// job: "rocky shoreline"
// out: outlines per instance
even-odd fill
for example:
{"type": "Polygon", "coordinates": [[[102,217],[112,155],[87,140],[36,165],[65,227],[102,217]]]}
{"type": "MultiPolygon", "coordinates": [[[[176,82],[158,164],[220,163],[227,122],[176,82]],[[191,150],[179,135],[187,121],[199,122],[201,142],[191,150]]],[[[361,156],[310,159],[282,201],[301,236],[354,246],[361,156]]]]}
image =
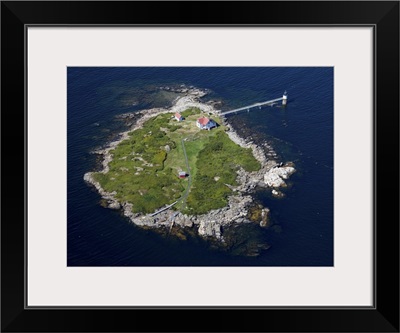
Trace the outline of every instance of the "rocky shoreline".
{"type": "MultiPolygon", "coordinates": [[[[263,227],[267,227],[270,213],[267,207],[258,207],[259,211],[257,214],[252,214],[255,204],[251,194],[258,187],[271,188],[273,196],[282,198],[283,194],[279,189],[286,186],[285,180],[289,178],[295,171],[293,163],[279,163],[275,160],[276,154],[269,144],[258,145],[251,141],[247,141],[239,136],[229,123],[225,123],[228,129],[227,133],[230,139],[242,147],[251,149],[255,158],[261,163],[261,170],[254,172],[247,172],[242,168],[237,171],[237,180],[238,186],[229,186],[233,192],[229,198],[227,207],[214,210],[202,215],[188,215],[168,209],[154,216],[150,214],[140,214],[132,212],[132,204],[127,202],[120,203],[115,197],[116,192],[107,193],[93,177],[93,172],[89,172],[84,175],[84,180],[95,187],[109,208],[122,210],[124,215],[130,219],[136,225],[149,228],[162,228],[169,231],[175,226],[197,230],[197,234],[205,238],[210,238],[224,242],[223,228],[235,224],[257,222],[263,227]],[[257,216],[256,221],[251,216],[257,216]]],[[[206,95],[207,91],[202,90],[192,87],[188,88],[180,87],[185,95],[176,99],[172,107],[168,108],[155,108],[118,116],[132,123],[131,128],[120,135],[118,139],[110,143],[107,147],[93,152],[102,156],[102,173],[107,173],[109,169],[108,165],[113,158],[112,151],[117,145],[128,137],[128,133],[141,128],[147,120],[160,114],[182,112],[190,107],[196,107],[209,114],[218,114],[219,111],[215,109],[215,101],[207,103],[200,102],[200,98],[206,95]]]]}

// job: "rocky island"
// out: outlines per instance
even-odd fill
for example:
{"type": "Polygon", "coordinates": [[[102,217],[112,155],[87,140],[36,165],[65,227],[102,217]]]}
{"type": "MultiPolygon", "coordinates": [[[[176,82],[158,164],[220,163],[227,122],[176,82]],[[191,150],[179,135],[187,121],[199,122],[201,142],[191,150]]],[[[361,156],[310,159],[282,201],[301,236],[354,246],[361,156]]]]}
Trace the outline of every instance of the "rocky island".
{"type": "Polygon", "coordinates": [[[285,163],[277,161],[272,147],[268,144],[258,145],[239,136],[228,122],[219,115],[218,102],[204,103],[200,101],[208,92],[192,87],[184,87],[179,91],[183,96],[178,97],[170,108],[157,108],[121,115],[131,123],[131,128],[106,147],[95,151],[102,156],[102,170],[95,172],[89,172],[84,175],[84,180],[94,186],[102,197],[103,201],[109,208],[118,209],[136,225],[146,228],[169,231],[173,228],[180,229],[177,234],[184,238],[184,230],[224,243],[226,240],[224,236],[227,228],[238,224],[258,222],[261,227],[269,227],[269,209],[254,202],[252,194],[259,187],[269,188],[273,196],[280,197],[284,195],[281,189],[287,185],[285,181],[295,172],[294,164],[290,162],[285,163]]]}

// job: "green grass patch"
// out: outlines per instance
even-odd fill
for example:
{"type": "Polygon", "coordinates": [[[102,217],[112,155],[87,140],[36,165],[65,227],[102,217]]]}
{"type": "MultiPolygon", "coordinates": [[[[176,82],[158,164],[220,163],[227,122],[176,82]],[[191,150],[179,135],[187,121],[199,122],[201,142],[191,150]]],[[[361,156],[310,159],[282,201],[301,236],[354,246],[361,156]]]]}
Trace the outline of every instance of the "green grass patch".
{"type": "Polygon", "coordinates": [[[261,165],[252,154],[251,149],[245,149],[234,143],[223,131],[218,131],[215,136],[210,136],[207,143],[198,155],[196,165],[196,174],[194,175],[193,184],[187,200],[187,206],[186,213],[195,214],[203,214],[213,209],[217,209],[226,206],[228,197],[232,192],[226,184],[231,185],[236,185],[237,169],[241,166],[248,172],[260,170],[261,165]]]}
{"type": "Polygon", "coordinates": [[[165,147],[168,145],[172,151],[176,145],[162,128],[167,128],[170,121],[170,114],[158,116],[146,122],[142,129],[131,132],[128,139],[123,141],[112,151],[113,159],[109,164],[110,171],[106,174],[99,173],[95,173],[94,177],[106,191],[110,192],[117,191],[116,197],[121,201],[133,203],[133,212],[152,213],[158,208],[171,203],[180,197],[185,188],[182,183],[176,176],[171,168],[166,168],[165,165],[168,155],[165,147]]]}
{"type": "Polygon", "coordinates": [[[181,115],[185,118],[186,118],[192,115],[197,115],[201,113],[201,110],[198,108],[192,107],[194,108],[190,108],[182,112],[181,115]]]}

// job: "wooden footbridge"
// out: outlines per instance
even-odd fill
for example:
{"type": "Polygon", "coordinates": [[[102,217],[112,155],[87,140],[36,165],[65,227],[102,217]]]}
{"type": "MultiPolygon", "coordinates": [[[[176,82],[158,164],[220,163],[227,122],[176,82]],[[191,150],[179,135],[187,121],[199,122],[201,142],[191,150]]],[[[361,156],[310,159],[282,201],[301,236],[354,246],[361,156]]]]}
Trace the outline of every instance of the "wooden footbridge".
{"type": "Polygon", "coordinates": [[[252,109],[257,108],[257,106],[260,110],[262,106],[266,106],[267,105],[272,106],[276,104],[282,100],[282,104],[284,107],[287,103],[287,95],[286,90],[282,97],[271,100],[266,101],[252,104],[247,106],[242,107],[231,110],[220,112],[219,115],[223,115],[224,116],[229,114],[236,113],[243,111],[248,111],[248,112],[252,109]]]}

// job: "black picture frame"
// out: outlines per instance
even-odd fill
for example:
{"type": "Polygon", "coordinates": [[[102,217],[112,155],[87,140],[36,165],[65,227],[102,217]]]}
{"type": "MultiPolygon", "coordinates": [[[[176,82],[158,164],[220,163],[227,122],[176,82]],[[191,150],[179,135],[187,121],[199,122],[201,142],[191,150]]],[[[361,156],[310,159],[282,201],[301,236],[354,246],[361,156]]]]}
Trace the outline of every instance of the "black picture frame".
{"type": "Polygon", "coordinates": [[[399,160],[399,1],[340,1],[214,2],[196,2],[72,1],[2,1],[1,6],[1,148],[2,161],[1,240],[1,331],[6,332],[112,332],[139,331],[177,332],[203,331],[260,332],[399,332],[399,160]],[[367,308],[346,307],[248,308],[235,307],[229,308],[208,307],[174,308],[53,308],[27,308],[25,302],[25,263],[24,258],[27,239],[25,232],[26,212],[26,137],[27,129],[24,121],[26,109],[26,71],[25,36],[28,25],[172,25],[177,26],[198,25],[233,26],[272,25],[317,26],[321,25],[370,26],[374,28],[375,65],[374,76],[375,137],[374,158],[375,207],[374,228],[374,275],[375,289],[374,306],[367,308]]]}

